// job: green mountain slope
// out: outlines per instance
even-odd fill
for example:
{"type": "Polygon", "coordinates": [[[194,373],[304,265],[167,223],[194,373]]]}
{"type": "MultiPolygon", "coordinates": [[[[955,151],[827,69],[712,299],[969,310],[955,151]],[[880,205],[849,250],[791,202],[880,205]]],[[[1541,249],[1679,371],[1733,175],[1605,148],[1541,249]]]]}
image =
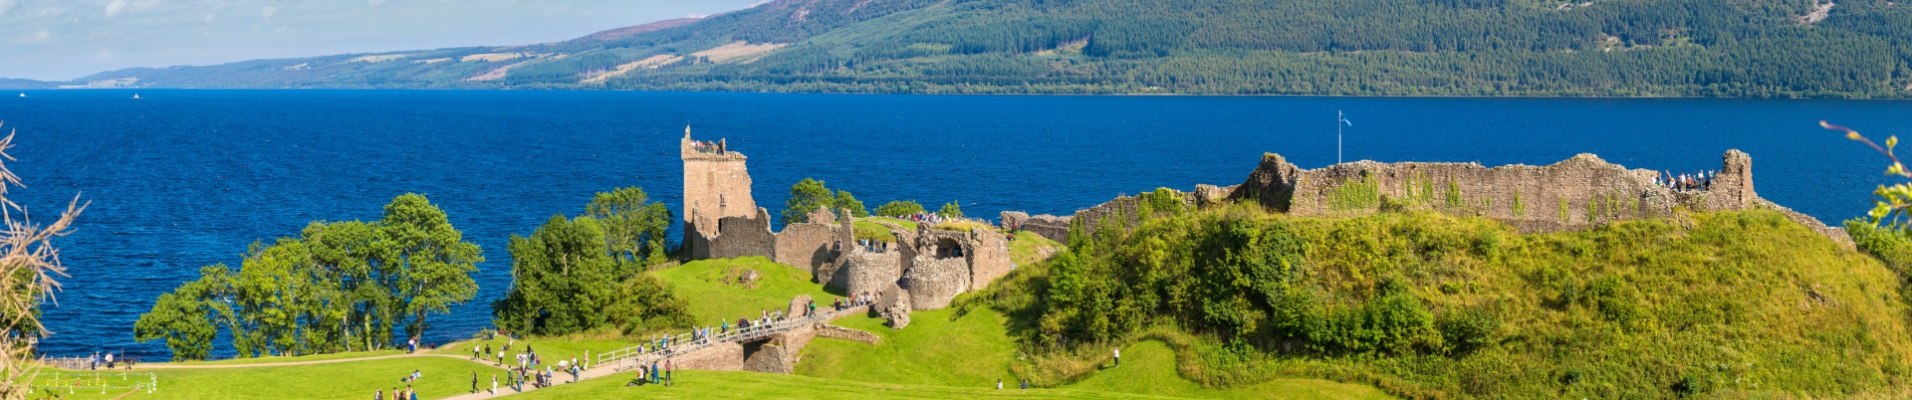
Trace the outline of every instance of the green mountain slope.
{"type": "Polygon", "coordinates": [[[90,76],[82,81],[138,77],[138,85],[160,87],[387,87],[629,89],[968,93],[1143,93],[1395,95],[1544,95],[1900,98],[1912,94],[1912,7],[1882,0],[1824,3],[1813,0],[1599,0],[1579,3],[1529,0],[778,0],[738,12],[550,44],[244,62],[217,66],[124,70],[90,76]]]}

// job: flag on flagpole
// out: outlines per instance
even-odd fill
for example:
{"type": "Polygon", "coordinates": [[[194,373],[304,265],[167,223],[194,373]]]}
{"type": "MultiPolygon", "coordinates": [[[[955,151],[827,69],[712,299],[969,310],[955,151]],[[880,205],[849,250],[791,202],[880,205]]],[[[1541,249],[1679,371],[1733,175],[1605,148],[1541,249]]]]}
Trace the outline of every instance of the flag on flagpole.
{"type": "Polygon", "coordinates": [[[1351,127],[1352,125],[1351,121],[1350,121],[1344,117],[1340,121],[1347,125],[1351,127]]]}

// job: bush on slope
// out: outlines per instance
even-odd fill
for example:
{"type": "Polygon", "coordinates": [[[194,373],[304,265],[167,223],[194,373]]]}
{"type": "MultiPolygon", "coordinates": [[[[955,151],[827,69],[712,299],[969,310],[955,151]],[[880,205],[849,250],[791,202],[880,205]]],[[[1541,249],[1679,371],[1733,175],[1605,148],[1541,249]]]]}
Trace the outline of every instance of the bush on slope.
{"type": "Polygon", "coordinates": [[[1850,252],[1770,211],[1692,214],[1679,219],[1622,222],[1580,232],[1522,235],[1495,221],[1424,213],[1391,214],[1345,219],[1302,218],[1266,213],[1248,206],[1156,217],[1126,235],[1073,239],[1069,250],[1047,264],[1019,270],[981,296],[1013,317],[1010,330],[1035,357],[1019,369],[1049,385],[1081,378],[1081,363],[1058,362],[1058,354],[1100,355],[1108,343],[1132,340],[1149,327],[1171,327],[1199,338],[1184,350],[1201,365],[1183,368],[1185,376],[1212,385],[1239,385],[1279,376],[1316,376],[1369,382],[1395,393],[1417,397],[1663,397],[1703,393],[1843,395],[1900,385],[1910,362],[1900,277],[1876,260],[1850,252]]]}

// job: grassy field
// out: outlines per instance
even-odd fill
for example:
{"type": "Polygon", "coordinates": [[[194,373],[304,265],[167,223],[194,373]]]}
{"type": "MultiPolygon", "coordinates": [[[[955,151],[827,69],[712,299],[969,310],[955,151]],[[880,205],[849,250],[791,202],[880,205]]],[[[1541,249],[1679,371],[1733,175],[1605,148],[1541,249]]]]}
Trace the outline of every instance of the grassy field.
{"type": "Polygon", "coordinates": [[[604,378],[530,392],[511,398],[528,400],[589,398],[594,399],[632,398],[678,399],[813,399],[836,400],[885,399],[963,399],[986,398],[1095,399],[1146,399],[1159,397],[1069,389],[1042,389],[1018,390],[1008,384],[1004,390],[994,390],[993,381],[989,388],[934,386],[876,383],[817,378],[795,375],[735,372],[684,371],[674,375],[675,385],[668,387],[654,385],[635,387],[624,386],[631,379],[617,378],[604,378]]]}
{"type": "Polygon", "coordinates": [[[1279,398],[1287,399],[1388,399],[1393,397],[1373,387],[1315,379],[1277,379],[1244,387],[1221,389],[1204,388],[1200,384],[1178,376],[1175,352],[1160,341],[1148,341],[1122,348],[1122,365],[1103,364],[1105,367],[1084,380],[1065,386],[1065,388],[1104,392],[1128,393],[1175,397],[1243,399],[1279,398]]]}
{"type": "Polygon", "coordinates": [[[802,352],[796,373],[808,376],[869,382],[967,387],[992,387],[996,381],[1015,382],[1007,367],[1015,355],[1015,348],[1005,330],[1003,316],[990,310],[979,310],[952,321],[952,309],[912,313],[911,325],[898,331],[887,327],[881,319],[858,317],[839,320],[836,325],[875,333],[882,338],[882,345],[875,346],[853,341],[823,339],[813,340],[802,352]]]}
{"type": "MultiPolygon", "coordinates": [[[[403,389],[408,384],[399,380],[417,369],[424,375],[414,386],[424,398],[439,398],[466,393],[469,389],[471,373],[480,372],[484,386],[489,386],[490,374],[503,370],[483,366],[469,361],[437,356],[421,356],[390,359],[293,366],[241,368],[152,370],[158,381],[158,389],[155,393],[115,391],[102,395],[98,389],[70,394],[60,391],[56,395],[71,399],[117,398],[132,399],[260,399],[369,398],[377,390],[383,389],[389,399],[393,389],[403,389]]],[[[71,372],[46,370],[38,381],[42,385],[55,384],[55,372],[65,376],[71,372]]],[[[139,376],[120,381],[110,376],[108,383],[116,386],[131,384],[134,378],[145,378],[142,370],[139,376]]],[[[35,393],[31,398],[46,398],[56,394],[42,390],[35,393]]]]}
{"type": "Polygon", "coordinates": [[[807,271],[773,262],[763,257],[744,257],[746,258],[696,261],[652,272],[670,284],[679,297],[686,300],[697,324],[714,326],[723,320],[735,321],[738,317],[757,318],[763,310],[779,310],[787,307],[792,298],[798,295],[809,295],[820,304],[827,304],[834,295],[813,281],[812,275],[807,271]],[[736,284],[734,279],[741,270],[756,270],[763,276],[751,285],[736,284]]]}

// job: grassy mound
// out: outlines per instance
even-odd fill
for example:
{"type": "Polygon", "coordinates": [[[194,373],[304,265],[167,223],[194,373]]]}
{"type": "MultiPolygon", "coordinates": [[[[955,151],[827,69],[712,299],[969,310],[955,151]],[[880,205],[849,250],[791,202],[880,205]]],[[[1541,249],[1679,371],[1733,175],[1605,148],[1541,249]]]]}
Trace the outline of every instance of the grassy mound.
{"type": "Polygon", "coordinates": [[[882,338],[882,344],[875,346],[853,341],[822,339],[812,341],[803,350],[797,368],[797,374],[816,377],[871,382],[968,387],[992,387],[998,379],[1012,385],[1017,380],[1009,372],[1009,366],[1015,355],[1015,346],[1005,330],[1005,318],[994,311],[980,310],[952,320],[953,309],[912,313],[911,323],[907,328],[898,330],[887,327],[883,319],[856,317],[837,320],[836,325],[875,333],[882,338]]]}
{"type": "MultiPolygon", "coordinates": [[[[425,398],[440,398],[468,393],[472,372],[478,372],[484,385],[488,387],[492,373],[503,373],[503,369],[489,368],[469,361],[446,357],[422,356],[403,358],[292,366],[209,369],[174,369],[152,370],[158,381],[158,390],[150,394],[143,391],[130,394],[123,390],[102,394],[96,389],[68,394],[64,391],[53,392],[43,389],[33,394],[34,399],[52,395],[70,399],[263,399],[370,398],[375,390],[384,390],[389,399],[394,388],[403,389],[408,384],[399,380],[417,369],[424,377],[412,385],[425,398]]],[[[45,370],[37,381],[40,386],[56,384],[56,371],[63,377],[58,383],[72,384],[69,371],[45,370]]],[[[112,386],[130,386],[133,378],[146,379],[145,370],[139,370],[140,376],[122,380],[116,376],[107,378],[112,386]]]]}
{"type": "Polygon", "coordinates": [[[1873,258],[1847,250],[1771,211],[1691,214],[1676,219],[1621,222],[1579,232],[1525,235],[1492,220],[1425,213],[1393,213],[1357,218],[1311,218],[1272,214],[1248,206],[1156,216],[1126,235],[1086,239],[1052,262],[1018,271],[984,296],[1013,317],[1011,331],[1026,349],[1043,349],[1021,370],[1051,384],[1093,380],[1094,360],[1107,357],[1107,343],[1129,343],[1147,329],[1165,327],[1197,336],[1184,375],[1212,386],[1239,387],[1279,377],[1310,376],[1368,383],[1411,397],[1628,398],[1716,394],[1736,396],[1865,394],[1902,385],[1912,363],[1902,278],[1873,258]],[[1071,357],[1092,362],[1043,362],[1071,357]]]}
{"type": "Polygon", "coordinates": [[[827,305],[835,294],[825,291],[822,285],[813,282],[813,274],[798,268],[776,263],[762,257],[746,257],[734,259],[701,260],[651,272],[669,283],[679,298],[686,300],[697,324],[714,326],[727,319],[733,324],[738,317],[757,318],[764,310],[784,310],[796,295],[809,295],[820,304],[827,305]],[[761,274],[759,280],[746,284],[739,284],[736,279],[744,270],[753,270],[761,274]]]}

